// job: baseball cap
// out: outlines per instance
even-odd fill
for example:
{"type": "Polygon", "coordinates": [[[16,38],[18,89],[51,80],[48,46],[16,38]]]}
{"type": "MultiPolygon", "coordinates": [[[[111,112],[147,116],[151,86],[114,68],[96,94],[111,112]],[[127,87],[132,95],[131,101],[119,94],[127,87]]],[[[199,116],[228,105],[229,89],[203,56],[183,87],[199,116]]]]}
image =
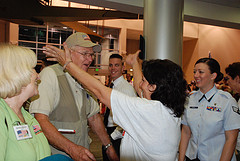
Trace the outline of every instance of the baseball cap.
{"type": "Polygon", "coordinates": [[[65,41],[69,49],[70,48],[73,46],[76,46],[77,45],[81,47],[93,47],[93,51],[96,52],[101,52],[102,48],[101,49],[101,45],[97,44],[92,42],[90,38],[86,33],[81,32],[78,32],[74,33],[67,38],[66,41],[65,41]]]}

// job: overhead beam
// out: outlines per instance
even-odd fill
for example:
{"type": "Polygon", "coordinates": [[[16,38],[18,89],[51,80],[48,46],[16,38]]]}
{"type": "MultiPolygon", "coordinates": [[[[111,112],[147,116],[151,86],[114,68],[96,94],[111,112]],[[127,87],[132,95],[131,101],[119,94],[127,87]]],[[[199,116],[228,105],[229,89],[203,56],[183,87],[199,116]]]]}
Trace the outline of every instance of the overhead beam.
{"type": "MultiPolygon", "coordinates": [[[[235,28],[240,29],[240,2],[234,7],[227,6],[214,3],[208,3],[212,1],[205,2],[207,1],[195,0],[185,0],[184,3],[184,20],[192,22],[199,23],[214,25],[225,27],[235,28]]],[[[120,0],[122,1],[116,0],[68,0],[72,2],[73,2],[86,4],[98,6],[111,8],[114,9],[121,11],[129,12],[139,14],[143,14],[143,4],[144,0],[120,0]]]]}
{"type": "Polygon", "coordinates": [[[20,22],[34,24],[42,25],[45,22],[55,22],[74,21],[95,20],[118,19],[136,19],[139,17],[137,14],[120,11],[106,10],[89,9],[81,8],[59,7],[53,6],[45,6],[41,4],[40,4],[38,0],[26,0],[22,1],[10,0],[1,0],[0,3],[0,19],[1,19],[14,22],[20,22]]]}

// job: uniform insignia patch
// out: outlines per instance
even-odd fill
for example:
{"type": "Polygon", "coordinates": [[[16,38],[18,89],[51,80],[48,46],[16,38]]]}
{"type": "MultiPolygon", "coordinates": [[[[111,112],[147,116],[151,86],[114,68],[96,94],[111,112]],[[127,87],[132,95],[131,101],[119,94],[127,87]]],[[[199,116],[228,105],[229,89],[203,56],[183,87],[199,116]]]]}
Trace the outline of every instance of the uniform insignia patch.
{"type": "Polygon", "coordinates": [[[234,106],[232,106],[233,111],[240,115],[240,111],[238,107],[234,106]]]}
{"type": "Polygon", "coordinates": [[[210,111],[212,111],[221,112],[221,108],[213,106],[207,106],[207,108],[206,109],[210,111]]]}

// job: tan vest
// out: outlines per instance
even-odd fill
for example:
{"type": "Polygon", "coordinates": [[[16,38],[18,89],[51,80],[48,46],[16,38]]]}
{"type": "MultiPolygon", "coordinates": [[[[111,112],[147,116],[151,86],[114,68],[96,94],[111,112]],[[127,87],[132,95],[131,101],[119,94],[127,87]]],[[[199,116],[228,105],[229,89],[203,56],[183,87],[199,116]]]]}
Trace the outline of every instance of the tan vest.
{"type": "MultiPolygon", "coordinates": [[[[89,110],[91,105],[90,106],[90,101],[89,99],[90,97],[84,89],[82,95],[83,104],[80,113],[77,106],[70,86],[61,66],[59,64],[55,64],[57,65],[50,66],[55,72],[57,76],[59,84],[60,94],[60,98],[59,102],[57,106],[49,116],[49,118],[51,122],[57,129],[61,128],[62,129],[72,129],[76,131],[76,133],[74,134],[63,134],[64,136],[76,144],[83,146],[89,149],[90,140],[88,134],[88,130],[89,132],[87,121],[87,117],[90,112],[89,110]]],[[[52,153],[53,154],[60,154],[58,153],[64,154],[63,152],[51,147],[52,153]]]]}

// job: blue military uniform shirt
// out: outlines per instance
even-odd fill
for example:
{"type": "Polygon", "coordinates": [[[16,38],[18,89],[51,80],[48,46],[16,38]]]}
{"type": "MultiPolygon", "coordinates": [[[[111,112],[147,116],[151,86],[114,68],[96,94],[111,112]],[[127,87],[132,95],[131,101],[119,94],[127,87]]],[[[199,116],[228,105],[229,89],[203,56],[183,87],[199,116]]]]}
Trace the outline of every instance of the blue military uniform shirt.
{"type": "MultiPolygon", "coordinates": [[[[218,89],[214,86],[211,90],[206,93],[205,95],[199,90],[191,94],[183,116],[182,124],[190,127],[192,134],[188,146],[186,153],[186,156],[192,159],[198,158],[202,161],[219,161],[222,153],[223,147],[225,143],[225,131],[232,130],[240,128],[240,117],[237,103],[232,96],[228,93],[218,89]]],[[[231,161],[236,161],[235,153],[231,161]]]]}

